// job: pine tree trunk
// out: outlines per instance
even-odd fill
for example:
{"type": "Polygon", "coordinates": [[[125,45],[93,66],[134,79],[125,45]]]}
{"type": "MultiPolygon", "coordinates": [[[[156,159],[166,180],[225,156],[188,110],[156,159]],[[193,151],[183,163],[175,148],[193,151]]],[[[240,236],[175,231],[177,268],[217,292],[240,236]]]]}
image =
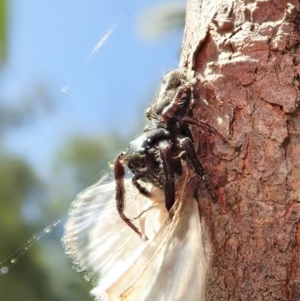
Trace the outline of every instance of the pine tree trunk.
{"type": "Polygon", "coordinates": [[[200,159],[204,166],[219,200],[215,205],[206,198],[200,202],[201,218],[207,234],[204,239],[210,264],[207,274],[206,287],[206,301],[236,300],[279,300],[300,301],[300,111],[299,107],[300,65],[300,5],[298,0],[231,1],[227,0],[190,0],[188,4],[186,27],[181,60],[181,67],[187,68],[190,80],[199,79],[194,87],[195,108],[194,117],[208,124],[217,130],[225,139],[215,133],[205,134],[197,126],[193,126],[193,132],[200,159]]]}

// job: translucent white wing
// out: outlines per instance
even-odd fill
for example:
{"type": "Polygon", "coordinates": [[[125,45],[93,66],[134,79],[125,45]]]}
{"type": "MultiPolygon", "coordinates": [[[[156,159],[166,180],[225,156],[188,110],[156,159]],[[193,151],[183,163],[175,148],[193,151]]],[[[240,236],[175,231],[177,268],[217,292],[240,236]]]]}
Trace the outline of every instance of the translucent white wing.
{"type": "MultiPolygon", "coordinates": [[[[107,300],[134,300],[179,301],[190,300],[188,301],[204,300],[203,292],[204,274],[206,269],[202,243],[200,223],[198,210],[196,201],[191,199],[181,203],[179,208],[171,222],[165,227],[161,231],[156,238],[141,254],[137,260],[123,276],[120,280],[107,290],[107,300]]],[[[100,292],[96,288],[93,292],[96,296],[100,296],[100,292]]]]}
{"type": "MultiPolygon", "coordinates": [[[[127,226],[117,213],[115,202],[115,182],[103,184],[101,181],[81,192],[73,203],[65,229],[65,234],[63,241],[67,254],[71,256],[79,270],[88,272],[87,276],[101,276],[101,287],[104,289],[116,281],[128,268],[136,259],[147,245],[141,239],[132,229],[127,226]]],[[[126,181],[126,195],[130,195],[130,199],[127,203],[126,213],[133,217],[138,215],[146,206],[150,206],[148,199],[137,193],[130,181],[126,181]]],[[[163,212],[167,210],[162,211],[157,209],[158,205],[149,211],[153,214],[156,213],[156,220],[164,219],[163,212]]],[[[136,221],[138,227],[143,228],[144,217],[136,221]]],[[[155,232],[155,224],[148,232],[148,236],[153,236],[151,230],[155,232]]]]}
{"type": "Polygon", "coordinates": [[[114,183],[103,184],[99,183],[89,188],[80,194],[74,202],[66,228],[64,242],[67,252],[74,260],[81,270],[85,270],[98,277],[93,293],[97,300],[114,300],[144,301],[175,300],[179,301],[188,300],[193,301],[204,300],[203,291],[205,264],[202,242],[202,238],[198,208],[195,200],[191,198],[185,198],[185,189],[183,189],[177,197],[173,219],[171,219],[165,208],[163,198],[159,198],[154,202],[149,200],[138,193],[129,180],[128,180],[125,184],[127,195],[131,197],[126,202],[131,205],[125,212],[131,216],[136,216],[137,223],[150,240],[143,242],[139,236],[120,219],[115,207],[114,193],[115,189],[114,183]]]}

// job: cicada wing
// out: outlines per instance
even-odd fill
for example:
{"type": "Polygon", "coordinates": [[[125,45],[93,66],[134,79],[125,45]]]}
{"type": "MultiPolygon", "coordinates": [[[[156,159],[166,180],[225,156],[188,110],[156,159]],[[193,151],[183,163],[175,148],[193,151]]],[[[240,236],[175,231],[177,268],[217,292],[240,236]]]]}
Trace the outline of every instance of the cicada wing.
{"type": "MultiPolygon", "coordinates": [[[[202,242],[202,236],[198,206],[195,200],[191,198],[179,201],[178,206],[171,221],[166,223],[156,237],[140,254],[136,261],[123,275],[120,279],[106,291],[106,300],[146,301],[150,301],[154,300],[159,301],[183,301],[187,300],[192,301],[204,301],[204,282],[206,267],[202,242]]],[[[96,288],[93,292],[96,296],[100,296],[100,292],[96,288]]]]}
{"type": "MultiPolygon", "coordinates": [[[[101,291],[104,291],[119,279],[139,257],[147,245],[132,229],[128,227],[120,217],[116,209],[115,200],[115,182],[104,184],[100,182],[80,193],[73,203],[65,229],[65,234],[63,240],[66,252],[73,260],[78,270],[88,272],[87,276],[100,278],[99,286],[101,291]]],[[[147,207],[148,199],[137,193],[130,180],[125,182],[128,207],[126,211],[133,216],[139,212],[135,205],[147,207]]]]}
{"type": "Polygon", "coordinates": [[[82,192],[73,203],[69,216],[63,241],[67,252],[73,259],[80,271],[88,271],[90,276],[95,276],[98,280],[93,293],[97,300],[127,300],[131,301],[140,300],[175,300],[179,301],[188,300],[204,300],[202,296],[205,269],[199,213],[195,200],[191,198],[182,196],[177,198],[173,216],[171,220],[165,208],[164,198],[158,195],[156,199],[150,200],[138,193],[131,181],[126,181],[126,213],[132,217],[149,240],[145,242],[129,227],[125,224],[118,214],[115,205],[115,182],[104,184],[100,182],[82,192]]]}

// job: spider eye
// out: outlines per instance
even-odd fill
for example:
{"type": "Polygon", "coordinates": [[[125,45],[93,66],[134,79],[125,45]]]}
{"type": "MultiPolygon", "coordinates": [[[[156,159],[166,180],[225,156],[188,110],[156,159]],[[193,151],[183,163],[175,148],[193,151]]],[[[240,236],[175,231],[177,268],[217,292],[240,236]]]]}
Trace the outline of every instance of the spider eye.
{"type": "Polygon", "coordinates": [[[130,170],[136,172],[143,171],[147,166],[143,156],[135,156],[131,158],[130,159],[127,165],[130,170]]]}
{"type": "Polygon", "coordinates": [[[140,160],[136,162],[136,169],[144,169],[146,166],[145,162],[142,160],[140,160]]]}

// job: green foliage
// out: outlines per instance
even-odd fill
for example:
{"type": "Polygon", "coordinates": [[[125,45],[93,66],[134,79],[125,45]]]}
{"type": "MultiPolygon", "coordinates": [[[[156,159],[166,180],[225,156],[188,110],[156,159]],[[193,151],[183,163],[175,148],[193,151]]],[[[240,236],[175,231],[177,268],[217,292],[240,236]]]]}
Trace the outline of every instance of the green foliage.
{"type": "Polygon", "coordinates": [[[21,96],[21,101],[6,104],[0,102],[0,137],[4,133],[9,129],[20,127],[30,123],[42,116],[42,113],[48,113],[52,111],[54,107],[54,102],[50,93],[49,88],[45,84],[39,83],[35,83],[34,86],[30,86],[27,90],[22,91],[21,96]]]}
{"type": "Polygon", "coordinates": [[[121,147],[122,143],[118,137],[112,134],[106,137],[88,137],[78,136],[70,138],[69,140],[59,154],[58,159],[57,170],[59,170],[59,174],[72,180],[73,181],[72,185],[77,189],[82,189],[91,183],[91,181],[94,182],[100,177],[99,172],[109,172],[109,167],[108,163],[115,158],[117,152],[121,147]]]}
{"type": "MultiPolygon", "coordinates": [[[[1,206],[0,217],[1,222],[0,237],[0,245],[5,241],[5,246],[9,241],[20,237],[16,237],[17,233],[19,233],[18,227],[23,226],[23,222],[19,219],[21,218],[20,213],[22,209],[24,199],[34,187],[37,187],[38,183],[37,179],[30,167],[23,161],[17,158],[8,157],[3,155],[0,158],[0,202],[1,206]],[[6,232],[2,230],[6,228],[6,232]]],[[[0,249],[0,258],[3,257],[4,245],[0,249]]]]}
{"type": "MultiPolygon", "coordinates": [[[[24,205],[24,199],[29,196],[31,191],[37,187],[39,183],[30,166],[20,159],[6,156],[2,154],[0,158],[0,206],[1,204],[0,217],[1,224],[0,233],[0,257],[2,261],[7,255],[11,254],[20,247],[25,240],[32,235],[32,228],[24,222],[21,216],[22,208],[24,205]]],[[[35,262],[38,254],[38,247],[36,244],[26,256],[26,260],[22,260],[14,265],[9,265],[10,271],[5,275],[0,276],[0,300],[25,300],[24,299],[33,301],[37,300],[55,300],[52,298],[47,299],[43,298],[43,294],[47,289],[47,281],[46,272],[35,262]]],[[[3,265],[8,264],[5,261],[3,265]]]]}
{"type": "MultiPolygon", "coordinates": [[[[90,299],[87,286],[81,276],[71,269],[71,264],[63,253],[59,238],[54,236],[43,237],[38,241],[32,240],[33,234],[41,231],[45,225],[37,225],[29,224],[24,218],[22,213],[32,198],[36,196],[35,192],[45,187],[38,178],[30,166],[21,159],[6,155],[2,153],[0,158],[0,263],[0,300],[11,300],[16,301],[20,300],[41,301],[65,301],[70,300],[75,301],[88,300],[90,299]],[[15,253],[19,248],[23,256],[16,256],[17,262],[12,264],[10,255],[15,253]],[[1,274],[1,268],[6,267],[9,269],[7,274],[1,274]],[[23,248],[24,242],[29,249],[23,248]]],[[[43,212],[46,216],[47,211],[43,212]]]]}
{"type": "Polygon", "coordinates": [[[171,2],[161,3],[153,6],[140,15],[139,20],[139,25],[138,27],[143,37],[152,40],[158,39],[170,34],[173,30],[183,30],[185,22],[186,2],[181,2],[169,1],[171,2]]]}

